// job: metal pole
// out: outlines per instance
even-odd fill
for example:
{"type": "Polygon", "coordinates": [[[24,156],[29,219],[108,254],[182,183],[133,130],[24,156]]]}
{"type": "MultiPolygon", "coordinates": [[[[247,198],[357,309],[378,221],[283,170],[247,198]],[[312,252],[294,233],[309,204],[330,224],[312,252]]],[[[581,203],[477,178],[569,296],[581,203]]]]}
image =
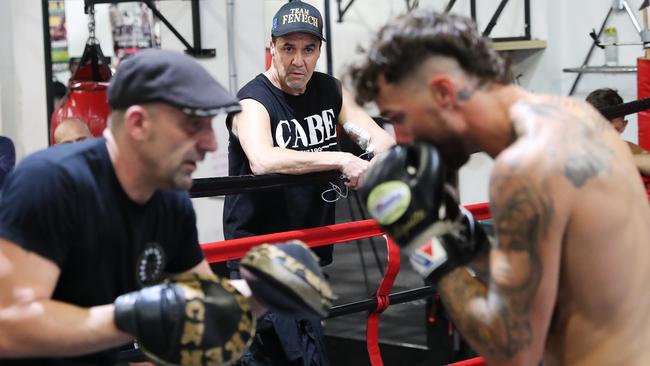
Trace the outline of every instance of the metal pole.
{"type": "Polygon", "coordinates": [[[530,7],[530,0],[525,0],[524,7],[524,11],[525,31],[525,39],[527,40],[531,40],[531,28],[530,7]]]}
{"type": "Polygon", "coordinates": [[[202,50],[201,37],[201,30],[200,11],[199,0],[191,0],[191,10],[192,18],[193,32],[194,50],[202,50]]]}
{"type": "Polygon", "coordinates": [[[449,13],[455,4],[457,0],[450,0],[447,6],[446,5],[445,13],[449,13]]]}
{"type": "Polygon", "coordinates": [[[641,33],[642,31],[641,27],[638,22],[634,14],[628,4],[627,1],[623,1],[623,5],[632,22],[638,33],[641,33]]]}
{"type": "Polygon", "coordinates": [[[483,33],[483,37],[488,37],[493,29],[496,25],[497,21],[504,9],[508,2],[508,0],[501,0],[501,1],[497,9],[490,20],[486,28],[483,33]]]}
{"type": "Polygon", "coordinates": [[[471,17],[475,22],[477,21],[476,6],[476,0],[470,0],[470,11],[471,17]]]}
{"type": "Polygon", "coordinates": [[[50,139],[51,119],[54,107],[53,104],[52,81],[53,77],[52,72],[52,66],[51,43],[49,17],[49,0],[42,0],[42,13],[43,35],[44,48],[45,70],[45,76],[47,115],[46,119],[47,123],[47,128],[48,144],[53,143],[50,139]]]}
{"type": "Polygon", "coordinates": [[[325,27],[326,49],[326,53],[327,73],[333,77],[333,67],[332,44],[333,42],[331,30],[330,11],[330,0],[324,0],[325,16],[325,27]]]}
{"type": "Polygon", "coordinates": [[[190,52],[194,50],[193,46],[189,44],[189,42],[183,37],[154,5],[151,0],[142,0],[145,5],[152,11],[155,16],[165,24],[168,28],[190,52]]]}
{"type": "MultiPolygon", "coordinates": [[[[596,48],[597,42],[596,40],[593,40],[592,44],[581,66],[582,67],[587,65],[594,50],[596,48]]],[[[599,39],[606,26],[608,20],[612,13],[615,8],[611,7],[610,8],[602,24],[597,36],[597,39],[599,39]]],[[[569,96],[573,95],[582,76],[582,73],[578,73],[569,92],[569,96]]]]}
{"type": "Polygon", "coordinates": [[[228,0],[227,5],[227,25],[228,47],[228,51],[229,83],[229,89],[232,93],[236,93],[238,91],[237,74],[237,69],[235,49],[235,40],[234,19],[235,13],[234,8],[235,4],[234,0],[228,0]]]}

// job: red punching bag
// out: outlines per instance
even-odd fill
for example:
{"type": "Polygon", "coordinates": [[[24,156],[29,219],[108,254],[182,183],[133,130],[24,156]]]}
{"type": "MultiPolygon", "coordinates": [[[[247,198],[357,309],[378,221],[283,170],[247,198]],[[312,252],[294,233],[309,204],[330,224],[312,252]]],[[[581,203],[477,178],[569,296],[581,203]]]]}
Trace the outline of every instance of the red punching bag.
{"type": "Polygon", "coordinates": [[[51,141],[54,141],[54,132],[56,128],[61,122],[67,118],[77,118],[87,123],[90,131],[93,136],[101,136],[103,131],[107,125],[107,121],[111,111],[107,101],[107,91],[108,83],[104,82],[86,81],[71,84],[68,92],[54,111],[51,121],[51,141]]]}
{"type": "Polygon", "coordinates": [[[96,38],[90,38],[87,42],[84,51],[77,67],[70,79],[69,85],[75,82],[84,81],[108,82],[113,74],[107,62],[107,58],[104,56],[100,46],[96,38]]]}
{"type": "Polygon", "coordinates": [[[90,38],[87,43],[79,65],[69,82],[69,90],[54,110],[51,120],[50,139],[54,142],[54,131],[61,121],[67,118],[76,118],[86,122],[93,136],[101,136],[106,126],[110,111],[107,100],[107,86],[112,74],[99,45],[96,39],[90,38]]]}
{"type": "Polygon", "coordinates": [[[100,136],[107,125],[110,109],[107,99],[107,87],[112,74],[111,70],[97,40],[94,35],[94,8],[89,6],[90,14],[89,31],[90,35],[78,66],[68,82],[69,89],[55,109],[51,117],[50,134],[50,141],[54,142],[54,132],[57,126],[66,118],[77,118],[87,123],[92,136],[100,136]]]}

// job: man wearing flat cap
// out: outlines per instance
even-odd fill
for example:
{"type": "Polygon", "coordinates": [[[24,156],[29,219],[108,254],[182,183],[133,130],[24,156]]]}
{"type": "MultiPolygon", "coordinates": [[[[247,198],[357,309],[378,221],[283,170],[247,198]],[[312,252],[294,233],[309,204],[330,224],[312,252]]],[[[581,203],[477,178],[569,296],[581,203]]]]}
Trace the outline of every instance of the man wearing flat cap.
{"type": "MultiPolygon", "coordinates": [[[[1,365],[113,365],[120,347],[139,335],[125,328],[145,324],[129,322],[145,303],[112,304],[116,297],[159,283],[164,276],[178,274],[213,276],[199,246],[194,213],[187,190],[192,184],[192,174],[206,153],[218,148],[211,121],[216,114],[240,111],[239,103],[196,61],[180,53],[157,50],[144,50],[129,58],[120,66],[109,87],[108,101],[112,109],[111,124],[102,138],[53,147],[26,157],[6,179],[0,203],[0,360],[1,365]],[[123,324],[117,323],[119,313],[123,324]]],[[[250,324],[246,308],[236,312],[246,324],[250,324]]],[[[163,342],[174,333],[148,334],[163,342]]],[[[152,304],[152,312],[163,311],[166,303],[152,304]]],[[[148,301],[153,302],[155,291],[149,293],[148,301]]],[[[233,293],[227,287],[219,293],[233,293]]],[[[173,316],[160,316],[160,322],[173,316]]]]}

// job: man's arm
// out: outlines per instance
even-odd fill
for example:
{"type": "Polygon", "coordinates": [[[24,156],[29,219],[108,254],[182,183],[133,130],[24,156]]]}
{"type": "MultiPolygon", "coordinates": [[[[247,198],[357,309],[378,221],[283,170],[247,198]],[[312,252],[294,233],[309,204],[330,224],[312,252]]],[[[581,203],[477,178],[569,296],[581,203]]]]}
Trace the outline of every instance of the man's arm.
{"type": "Polygon", "coordinates": [[[34,253],[26,251],[14,243],[0,239],[0,358],[52,356],[72,356],[95,352],[105,349],[116,347],[129,342],[133,337],[116,329],[113,318],[113,305],[107,305],[85,308],[52,300],[51,297],[60,273],[59,268],[51,261],[34,253]]]}
{"type": "Polygon", "coordinates": [[[359,176],[365,169],[368,163],[351,154],[342,152],[303,152],[274,146],[272,136],[269,114],[262,104],[252,99],[245,99],[240,102],[243,110],[232,118],[232,131],[238,138],[249,161],[252,172],[256,174],[282,173],[289,174],[303,174],[313,172],[329,170],[339,170],[349,176],[359,176]]]}
{"type": "Polygon", "coordinates": [[[395,140],[369,116],[365,110],[357,104],[351,94],[343,88],[342,91],[342,106],[338,121],[346,132],[349,134],[353,141],[363,149],[378,155],[382,153],[395,144],[395,140]]]}
{"type": "Polygon", "coordinates": [[[556,296],[559,269],[561,233],[553,232],[550,224],[557,221],[560,209],[554,206],[548,188],[539,174],[533,174],[535,169],[518,167],[497,161],[492,174],[490,192],[491,208],[496,227],[497,239],[490,250],[490,271],[489,282],[487,286],[469,275],[465,267],[459,267],[442,278],[438,284],[443,301],[460,331],[475,350],[483,356],[489,364],[508,365],[537,365],[541,360],[556,296]]]}

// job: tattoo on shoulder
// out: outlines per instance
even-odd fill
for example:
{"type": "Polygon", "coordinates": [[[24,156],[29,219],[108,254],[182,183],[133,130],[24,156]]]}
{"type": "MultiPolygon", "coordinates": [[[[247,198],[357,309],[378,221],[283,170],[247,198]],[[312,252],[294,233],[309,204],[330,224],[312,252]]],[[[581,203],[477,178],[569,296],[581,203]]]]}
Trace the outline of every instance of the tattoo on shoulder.
{"type": "Polygon", "coordinates": [[[568,132],[558,136],[558,145],[561,152],[558,161],[562,173],[571,183],[576,188],[581,188],[588,180],[601,174],[605,175],[610,174],[613,152],[606,144],[602,135],[604,131],[613,129],[608,122],[596,111],[572,99],[558,97],[547,103],[532,103],[528,105],[532,112],[547,120],[564,124],[561,128],[568,132]]]}

